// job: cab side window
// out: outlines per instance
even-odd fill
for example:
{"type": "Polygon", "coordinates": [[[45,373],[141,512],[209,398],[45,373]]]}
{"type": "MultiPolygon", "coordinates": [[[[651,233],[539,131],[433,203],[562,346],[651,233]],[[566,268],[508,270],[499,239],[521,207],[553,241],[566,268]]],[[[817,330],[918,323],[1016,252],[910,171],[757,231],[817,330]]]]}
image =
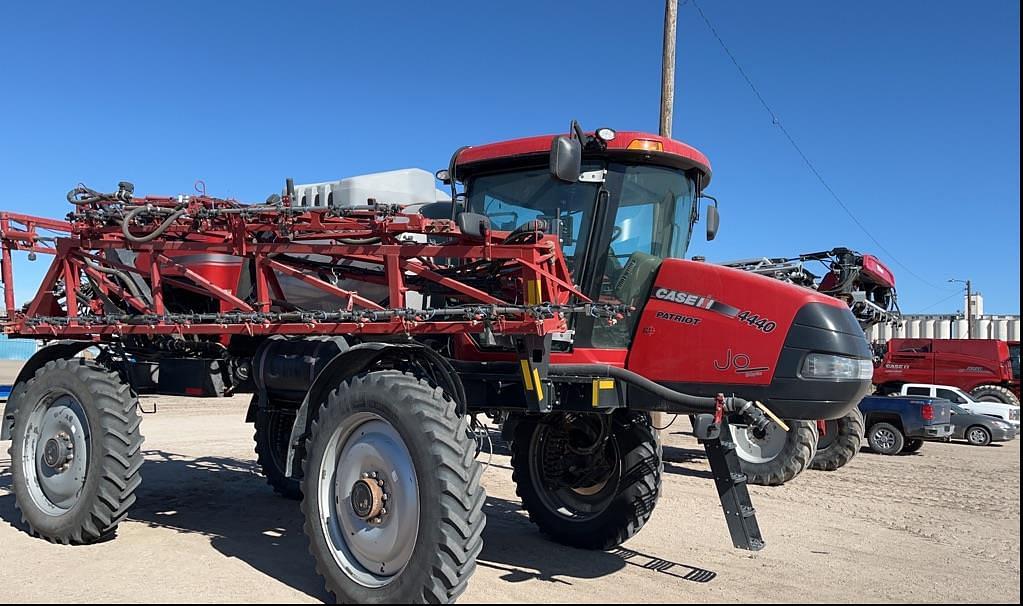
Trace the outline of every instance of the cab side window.
{"type": "Polygon", "coordinates": [[[946,399],[954,403],[958,404],[962,404],[966,403],[964,399],[959,395],[951,390],[943,389],[937,389],[937,397],[946,399]]]}
{"type": "Polygon", "coordinates": [[[930,396],[930,389],[925,387],[910,387],[906,389],[906,395],[921,396],[930,396]]]}

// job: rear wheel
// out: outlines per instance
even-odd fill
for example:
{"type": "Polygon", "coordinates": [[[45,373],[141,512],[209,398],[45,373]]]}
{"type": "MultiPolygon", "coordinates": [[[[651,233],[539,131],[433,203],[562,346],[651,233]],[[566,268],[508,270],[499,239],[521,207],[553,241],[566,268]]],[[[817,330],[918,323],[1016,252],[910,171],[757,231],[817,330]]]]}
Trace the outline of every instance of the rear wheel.
{"type": "Polygon", "coordinates": [[[917,452],[921,449],[924,444],[924,440],[920,439],[910,439],[909,441],[908,439],[900,452],[904,454],[909,454],[917,452]]]}
{"type": "Polygon", "coordinates": [[[16,387],[10,401],[14,406],[15,425],[10,453],[16,505],[30,531],[50,541],[66,544],[91,543],[111,536],[135,500],[135,491],[141,482],[140,468],[143,462],[140,422],[136,397],[118,375],[93,362],[82,359],[49,361],[31,380],[16,387]]]}
{"type": "Polygon", "coordinates": [[[455,404],[443,391],[405,372],[377,371],[355,377],[342,384],[328,396],[310,430],[304,464],[302,509],[311,552],[328,589],[342,603],[446,603],[455,600],[465,589],[482,546],[484,492],[480,484],[481,468],[474,459],[475,447],[464,419],[457,414],[455,404]]]}
{"type": "Polygon", "coordinates": [[[261,408],[256,411],[254,426],[254,438],[257,461],[267,482],[275,492],[287,498],[297,500],[302,498],[300,481],[287,476],[286,468],[291,432],[296,416],[295,410],[275,408],[261,408]]]}
{"type": "Polygon", "coordinates": [[[983,385],[973,389],[970,393],[975,398],[980,401],[991,402],[997,402],[1016,406],[1020,406],[1020,401],[1012,391],[1004,387],[996,385],[983,385]]]}
{"type": "Polygon", "coordinates": [[[901,452],[905,444],[905,436],[897,427],[889,423],[881,422],[870,427],[867,434],[868,442],[872,450],[880,454],[887,455],[894,455],[901,452]]]}
{"type": "Polygon", "coordinates": [[[986,446],[990,444],[992,440],[992,437],[990,431],[980,425],[974,426],[968,428],[965,433],[966,438],[969,443],[976,446],[986,446]]]}
{"type": "Polygon", "coordinates": [[[818,450],[810,465],[812,469],[827,471],[834,471],[844,466],[851,461],[860,450],[864,434],[864,418],[858,408],[853,408],[847,415],[839,419],[825,422],[825,433],[819,437],[818,450]]]}
{"type": "Polygon", "coordinates": [[[579,548],[601,550],[616,547],[636,534],[650,518],[659,496],[663,466],[660,440],[647,414],[621,411],[612,415],[580,414],[551,415],[542,419],[526,417],[517,422],[512,448],[513,482],[530,519],[543,533],[559,543],[579,548]]]}
{"type": "Polygon", "coordinates": [[[744,426],[729,425],[742,471],[747,477],[749,483],[757,485],[774,486],[783,484],[795,478],[807,468],[817,452],[819,433],[815,422],[805,421],[785,421],[789,426],[788,432],[773,422],[763,431],[757,431],[744,426]]]}

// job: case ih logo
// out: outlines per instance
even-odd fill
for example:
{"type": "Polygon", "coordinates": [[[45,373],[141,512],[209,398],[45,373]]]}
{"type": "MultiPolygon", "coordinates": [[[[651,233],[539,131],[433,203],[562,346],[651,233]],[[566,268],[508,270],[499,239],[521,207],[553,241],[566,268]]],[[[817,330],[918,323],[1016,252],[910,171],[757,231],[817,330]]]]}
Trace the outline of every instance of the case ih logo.
{"type": "Polygon", "coordinates": [[[739,309],[715,300],[711,298],[695,294],[664,288],[659,288],[654,291],[654,298],[711,311],[730,317],[735,317],[739,314],[739,309]]]}

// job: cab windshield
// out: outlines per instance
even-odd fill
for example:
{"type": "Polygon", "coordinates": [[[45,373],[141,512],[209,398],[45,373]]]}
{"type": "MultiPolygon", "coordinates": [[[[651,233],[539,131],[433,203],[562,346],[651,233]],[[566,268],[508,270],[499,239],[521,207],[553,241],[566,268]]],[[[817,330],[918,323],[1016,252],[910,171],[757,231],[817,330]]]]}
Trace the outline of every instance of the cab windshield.
{"type": "MultiPolygon", "coordinates": [[[[583,165],[584,174],[607,170],[604,185],[608,192],[607,212],[613,217],[607,250],[593,252],[594,257],[606,255],[606,259],[595,258],[586,262],[607,264],[606,279],[612,280],[632,255],[639,253],[660,258],[684,256],[688,247],[694,216],[695,184],[681,170],[649,165],[588,162],[583,165]]],[[[547,225],[557,226],[564,255],[573,274],[583,265],[590,238],[608,241],[601,226],[591,230],[600,182],[567,183],[553,178],[546,167],[478,176],[471,180],[467,193],[469,210],[489,216],[494,230],[510,231],[534,219],[543,219],[547,225]]]]}

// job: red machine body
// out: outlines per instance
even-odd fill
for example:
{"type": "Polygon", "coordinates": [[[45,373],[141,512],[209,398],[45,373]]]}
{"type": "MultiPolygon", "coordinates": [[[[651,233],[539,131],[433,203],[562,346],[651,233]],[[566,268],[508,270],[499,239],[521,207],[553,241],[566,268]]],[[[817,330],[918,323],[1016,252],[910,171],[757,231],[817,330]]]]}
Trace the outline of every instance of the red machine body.
{"type": "Polygon", "coordinates": [[[911,383],[937,384],[954,386],[969,392],[986,385],[1002,386],[1012,390],[1018,399],[1020,393],[1018,369],[1018,362],[1014,369],[1009,343],[991,339],[891,339],[886,343],[883,357],[875,370],[874,381],[881,391],[897,391],[902,384],[911,383]]]}

